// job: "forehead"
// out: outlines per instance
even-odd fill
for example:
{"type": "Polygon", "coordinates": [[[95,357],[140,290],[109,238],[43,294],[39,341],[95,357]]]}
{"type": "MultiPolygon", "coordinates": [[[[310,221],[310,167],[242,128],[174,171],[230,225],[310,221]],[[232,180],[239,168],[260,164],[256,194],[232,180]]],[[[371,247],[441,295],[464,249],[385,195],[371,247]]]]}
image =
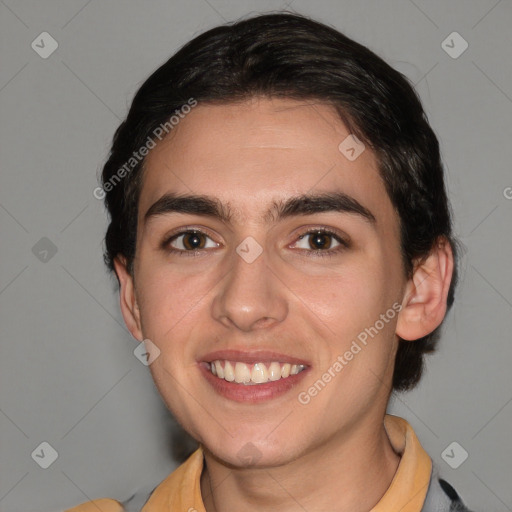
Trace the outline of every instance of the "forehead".
{"type": "Polygon", "coordinates": [[[146,158],[139,207],[141,217],[164,193],[202,194],[216,197],[231,208],[241,223],[259,216],[271,202],[300,194],[340,191],[377,210],[377,216],[389,214],[392,207],[379,174],[377,161],[373,152],[367,147],[355,159],[347,158],[344,148],[352,143],[351,135],[334,108],[326,104],[286,99],[255,98],[241,103],[217,104],[199,104],[176,125],[168,136],[153,149],[146,158]]]}

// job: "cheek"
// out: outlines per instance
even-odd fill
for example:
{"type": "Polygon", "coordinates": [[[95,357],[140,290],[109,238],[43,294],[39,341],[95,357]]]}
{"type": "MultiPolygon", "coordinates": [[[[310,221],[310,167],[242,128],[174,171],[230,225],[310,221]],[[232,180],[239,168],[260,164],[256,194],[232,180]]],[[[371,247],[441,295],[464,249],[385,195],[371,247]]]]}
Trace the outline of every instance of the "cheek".
{"type": "Polygon", "coordinates": [[[308,385],[314,386],[320,375],[326,372],[336,375],[329,386],[330,391],[324,394],[316,403],[319,410],[338,411],[340,422],[347,410],[358,410],[362,404],[370,404],[389,377],[393,355],[397,314],[396,292],[391,281],[393,272],[389,273],[382,265],[366,260],[359,265],[353,265],[345,273],[334,273],[328,278],[318,278],[302,286],[302,297],[306,298],[304,302],[315,314],[308,317],[321,327],[326,327],[327,338],[320,340],[325,351],[321,358],[321,363],[308,385]]]}
{"type": "Polygon", "coordinates": [[[186,323],[189,317],[194,316],[195,311],[203,307],[219,278],[205,270],[203,271],[197,267],[195,272],[179,272],[173,265],[150,262],[140,265],[138,293],[144,334],[148,337],[152,336],[157,340],[165,340],[182,322],[186,323]]]}
{"type": "Polygon", "coordinates": [[[147,265],[139,270],[140,284],[138,288],[143,336],[150,339],[160,350],[159,356],[149,367],[157,388],[168,406],[182,416],[188,410],[187,393],[183,393],[184,389],[191,389],[190,372],[195,365],[194,349],[198,349],[189,341],[199,336],[198,330],[204,323],[204,308],[213,284],[206,273],[184,275],[177,272],[169,265],[147,265]]]}
{"type": "Polygon", "coordinates": [[[379,258],[372,258],[358,253],[352,258],[336,268],[332,267],[327,274],[320,276],[309,276],[306,280],[297,278],[293,288],[306,306],[322,323],[329,327],[330,332],[340,342],[358,334],[361,330],[375,322],[392,304],[392,287],[385,277],[386,272],[379,258]]]}

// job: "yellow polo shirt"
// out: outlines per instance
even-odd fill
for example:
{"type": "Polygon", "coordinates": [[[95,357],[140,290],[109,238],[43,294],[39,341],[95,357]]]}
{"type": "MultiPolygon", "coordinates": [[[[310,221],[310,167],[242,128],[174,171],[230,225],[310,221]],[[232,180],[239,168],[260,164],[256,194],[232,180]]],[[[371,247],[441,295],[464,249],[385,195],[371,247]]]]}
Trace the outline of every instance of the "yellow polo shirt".
{"type": "MultiPolygon", "coordinates": [[[[389,487],[379,502],[370,512],[421,512],[427,492],[430,480],[432,468],[432,462],[429,456],[422,447],[412,427],[405,419],[387,414],[384,418],[384,424],[388,437],[393,448],[401,457],[397,470],[389,487]]],[[[162,512],[181,511],[186,512],[192,509],[196,512],[206,512],[201,495],[200,478],[203,467],[203,452],[201,446],[180,466],[158,485],[141,512],[162,512]]],[[[123,512],[123,507],[119,502],[111,499],[100,499],[77,506],[64,512],[123,512]]]]}

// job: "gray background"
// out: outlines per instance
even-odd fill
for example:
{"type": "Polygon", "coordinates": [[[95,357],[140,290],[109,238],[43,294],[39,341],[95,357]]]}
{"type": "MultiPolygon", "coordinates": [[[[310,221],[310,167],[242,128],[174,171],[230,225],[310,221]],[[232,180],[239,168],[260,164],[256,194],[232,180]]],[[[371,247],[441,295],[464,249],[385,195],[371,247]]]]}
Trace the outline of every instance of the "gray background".
{"type": "MultiPolygon", "coordinates": [[[[103,267],[101,252],[106,220],[103,204],[92,195],[113,134],[141,82],[182,44],[208,27],[254,13],[287,7],[331,24],[379,54],[416,83],[429,118],[441,142],[458,235],[466,247],[456,303],[448,318],[438,353],[429,358],[427,372],[419,388],[409,394],[393,396],[389,411],[407,418],[443,475],[476,511],[512,511],[512,391],[511,374],[512,292],[511,253],[512,185],[511,160],[512,77],[511,54],[512,4],[507,0],[287,1],[192,0],[188,1],[2,0],[0,4],[1,64],[0,76],[1,150],[0,226],[1,230],[0,276],[1,366],[0,428],[1,436],[0,511],[55,511],[101,495],[125,500],[138,486],[158,484],[174,467],[169,448],[171,419],[155,390],[148,370],[132,353],[137,344],[124,326],[113,282],[103,267]],[[56,51],[44,60],[30,45],[45,30],[59,43],[56,51]],[[58,459],[45,470],[30,455],[45,440],[58,452],[58,459]],[[452,469],[440,454],[455,440],[470,456],[456,469],[452,469]],[[455,30],[470,44],[458,58],[450,57],[441,44],[455,30]]],[[[456,446],[452,459],[461,458],[462,450],[456,446]]],[[[461,41],[447,39],[457,52],[461,41]]]]}

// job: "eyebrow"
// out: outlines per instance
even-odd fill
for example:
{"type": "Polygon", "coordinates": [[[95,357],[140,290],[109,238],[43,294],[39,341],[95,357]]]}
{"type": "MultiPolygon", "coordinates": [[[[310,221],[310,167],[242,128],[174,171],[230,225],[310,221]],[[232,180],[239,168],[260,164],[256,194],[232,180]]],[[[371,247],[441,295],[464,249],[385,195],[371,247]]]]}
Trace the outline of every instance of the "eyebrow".
{"type": "MultiPolygon", "coordinates": [[[[316,213],[329,212],[347,213],[357,215],[372,225],[376,225],[376,219],[372,212],[352,197],[342,192],[329,192],[318,194],[304,194],[288,198],[284,200],[274,200],[263,216],[263,221],[267,223],[276,222],[294,216],[312,215],[316,213]]],[[[233,210],[229,204],[223,204],[218,198],[202,195],[166,193],[155,202],[146,212],[144,216],[144,225],[153,217],[167,214],[176,213],[192,214],[211,217],[231,225],[235,216],[233,210]]]]}

